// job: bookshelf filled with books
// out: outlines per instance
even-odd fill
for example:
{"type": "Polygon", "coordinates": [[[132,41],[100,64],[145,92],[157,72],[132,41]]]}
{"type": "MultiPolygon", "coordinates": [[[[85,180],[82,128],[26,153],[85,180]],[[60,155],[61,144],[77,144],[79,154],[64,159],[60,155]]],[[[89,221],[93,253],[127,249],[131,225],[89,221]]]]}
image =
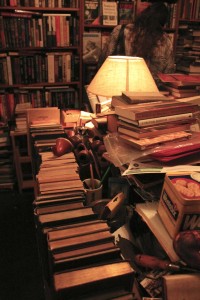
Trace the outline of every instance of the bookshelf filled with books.
{"type": "MultiPolygon", "coordinates": [[[[98,61],[105,44],[110,36],[110,34],[114,27],[118,25],[124,25],[133,22],[136,16],[151,3],[147,1],[136,0],[116,1],[115,0],[111,1],[100,1],[96,0],[90,1],[85,0],[84,3],[83,30],[83,84],[89,84],[91,80],[97,72],[98,68],[98,61]]],[[[176,4],[172,2],[171,4],[167,4],[170,12],[170,16],[165,29],[170,36],[173,42],[175,51],[176,47],[176,41],[178,29],[178,17],[180,6],[179,0],[176,4]]]]}
{"type": "Polygon", "coordinates": [[[193,75],[200,74],[200,0],[193,0],[189,2],[182,0],[180,2],[180,15],[178,26],[178,31],[176,53],[176,59],[177,71],[193,75]]]}
{"type": "Polygon", "coordinates": [[[10,130],[11,135],[15,166],[19,190],[33,186],[31,175],[31,163],[29,153],[23,156],[18,145],[27,135],[26,120],[26,116],[17,111],[19,105],[25,106],[27,105],[32,108],[47,107],[58,107],[59,109],[76,108],[81,108],[82,102],[82,22],[83,2],[78,0],[62,1],[23,1],[0,1],[0,30],[1,34],[0,45],[0,120],[3,124],[7,124],[10,130]]]}
{"type": "Polygon", "coordinates": [[[1,36],[0,47],[1,83],[1,94],[12,95],[15,104],[25,102],[31,102],[32,107],[54,106],[63,107],[78,108],[81,106],[82,92],[81,85],[82,79],[81,54],[82,36],[81,32],[82,14],[82,1],[75,0],[71,1],[59,1],[52,6],[47,0],[43,6],[43,1],[6,1],[0,1],[0,18],[1,36]],[[59,100],[55,101],[55,94],[59,100]]]}

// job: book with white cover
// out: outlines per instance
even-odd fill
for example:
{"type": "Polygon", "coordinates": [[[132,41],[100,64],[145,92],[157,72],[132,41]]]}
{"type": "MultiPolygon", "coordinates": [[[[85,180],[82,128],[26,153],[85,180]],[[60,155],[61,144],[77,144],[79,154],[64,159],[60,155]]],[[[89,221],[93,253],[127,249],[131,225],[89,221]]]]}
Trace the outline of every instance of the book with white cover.
{"type": "Polygon", "coordinates": [[[99,31],[93,31],[89,32],[83,32],[83,59],[84,63],[94,63],[98,62],[99,58],[101,54],[101,32],[99,31]]]}
{"type": "Polygon", "coordinates": [[[102,1],[102,16],[103,22],[102,20],[103,25],[109,25],[116,26],[118,22],[118,17],[117,2],[113,1],[113,2],[102,1]]]}

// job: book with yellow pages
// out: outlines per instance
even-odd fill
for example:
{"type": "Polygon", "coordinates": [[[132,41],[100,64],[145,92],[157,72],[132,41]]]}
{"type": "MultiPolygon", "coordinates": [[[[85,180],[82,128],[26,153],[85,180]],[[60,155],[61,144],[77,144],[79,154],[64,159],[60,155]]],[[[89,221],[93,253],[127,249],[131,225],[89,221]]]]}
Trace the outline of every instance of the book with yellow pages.
{"type": "Polygon", "coordinates": [[[127,143],[140,150],[143,150],[157,146],[158,146],[164,143],[173,141],[177,140],[181,140],[189,138],[193,135],[192,134],[188,132],[182,131],[178,131],[180,132],[175,132],[151,138],[147,138],[137,139],[124,134],[119,134],[119,139],[120,139],[126,143],[127,143]]]}

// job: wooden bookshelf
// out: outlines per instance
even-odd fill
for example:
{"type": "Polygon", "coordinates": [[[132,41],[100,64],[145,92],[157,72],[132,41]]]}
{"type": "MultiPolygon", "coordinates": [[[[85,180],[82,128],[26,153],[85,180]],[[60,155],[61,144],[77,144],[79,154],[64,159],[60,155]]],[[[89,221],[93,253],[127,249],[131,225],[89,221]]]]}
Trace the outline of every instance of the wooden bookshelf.
{"type": "MultiPolygon", "coordinates": [[[[78,0],[66,1],[57,1],[57,6],[53,8],[52,1],[45,1],[46,5],[44,7],[44,1],[0,1],[0,26],[1,30],[0,49],[0,87],[0,101],[6,114],[5,118],[15,126],[15,110],[16,104],[21,103],[30,102],[32,108],[47,107],[57,107],[61,109],[74,108],[79,109],[82,105],[82,45],[83,1],[78,0]]],[[[14,161],[18,186],[20,192],[24,189],[33,187],[33,181],[30,175],[26,174],[26,169],[31,169],[30,149],[25,149],[28,153],[21,156],[21,150],[18,146],[18,141],[23,139],[28,135],[24,132],[19,132],[11,131],[11,135],[14,161]]]]}
{"type": "Polygon", "coordinates": [[[10,133],[12,144],[14,160],[15,169],[17,180],[18,188],[20,193],[25,189],[29,189],[34,187],[34,182],[32,174],[32,167],[31,158],[29,154],[27,152],[27,132],[25,131],[11,131],[10,133]]]}
{"type": "Polygon", "coordinates": [[[68,108],[80,108],[82,99],[82,64],[81,60],[82,36],[82,1],[76,0],[59,2],[60,6],[54,7],[50,6],[50,1],[48,7],[42,6],[42,2],[36,1],[34,6],[30,6],[34,1],[26,1],[27,5],[23,5],[24,1],[18,1],[18,6],[12,5],[13,1],[7,1],[1,1],[0,12],[0,22],[2,30],[2,37],[0,43],[0,64],[5,67],[1,81],[1,87],[6,91],[14,90],[15,103],[23,101],[24,93],[30,94],[27,100],[31,102],[33,107],[56,106],[68,108]],[[59,100],[55,101],[56,96],[59,100]],[[10,6],[6,4],[10,2],[10,6]]]}

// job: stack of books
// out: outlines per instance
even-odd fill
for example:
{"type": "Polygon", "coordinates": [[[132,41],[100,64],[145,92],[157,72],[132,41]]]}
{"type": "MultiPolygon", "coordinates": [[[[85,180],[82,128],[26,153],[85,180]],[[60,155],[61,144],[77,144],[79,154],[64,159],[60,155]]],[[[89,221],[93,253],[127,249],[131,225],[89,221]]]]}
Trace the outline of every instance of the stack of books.
{"type": "MultiPolygon", "coordinates": [[[[179,24],[179,31],[180,33],[177,40],[176,55],[176,70],[188,74],[195,75],[200,74],[200,42],[199,44],[200,38],[200,29],[199,31],[197,26],[196,29],[193,23],[193,25],[184,23],[180,23],[182,24],[179,24]]],[[[194,20],[196,18],[194,17],[189,17],[194,20]]],[[[192,2],[196,2],[198,1],[194,1],[192,2]]],[[[184,10],[187,11],[187,9],[184,10]]]]}
{"type": "Polygon", "coordinates": [[[67,153],[60,157],[56,157],[51,151],[40,152],[41,162],[39,171],[36,177],[40,193],[43,194],[55,192],[64,192],[69,190],[78,190],[83,189],[83,184],[79,177],[78,170],[78,165],[75,159],[74,152],[67,153]]]}
{"type": "Polygon", "coordinates": [[[23,103],[17,103],[15,109],[15,130],[18,131],[27,131],[27,122],[26,113],[27,109],[31,108],[32,107],[30,102],[27,102],[23,103]]]}
{"type": "Polygon", "coordinates": [[[167,142],[186,139],[191,137],[190,126],[196,122],[195,113],[199,112],[199,105],[172,100],[167,102],[157,103],[149,103],[132,105],[127,108],[119,106],[115,107],[115,111],[118,116],[118,131],[120,139],[138,149],[141,150],[149,149],[167,142]]]}
{"type": "Polygon", "coordinates": [[[181,98],[200,96],[200,75],[177,74],[176,74],[159,74],[159,77],[162,82],[165,89],[169,91],[172,96],[176,99],[181,98]]]}
{"type": "Polygon", "coordinates": [[[96,287],[103,286],[98,299],[113,299],[117,297],[130,297],[127,299],[134,299],[132,291],[134,276],[134,271],[129,262],[122,259],[120,248],[115,245],[114,238],[106,221],[100,219],[97,212],[95,212],[91,206],[85,206],[85,191],[83,187],[83,183],[79,177],[78,170],[78,165],[73,152],[67,153],[59,157],[55,156],[51,151],[44,150],[39,152],[40,160],[40,166],[36,178],[38,193],[34,202],[34,215],[37,231],[37,236],[39,244],[39,251],[45,282],[51,283],[45,287],[52,290],[53,295],[59,298],[81,299],[96,299],[96,287]],[[71,278],[69,282],[68,277],[71,278]]]}

